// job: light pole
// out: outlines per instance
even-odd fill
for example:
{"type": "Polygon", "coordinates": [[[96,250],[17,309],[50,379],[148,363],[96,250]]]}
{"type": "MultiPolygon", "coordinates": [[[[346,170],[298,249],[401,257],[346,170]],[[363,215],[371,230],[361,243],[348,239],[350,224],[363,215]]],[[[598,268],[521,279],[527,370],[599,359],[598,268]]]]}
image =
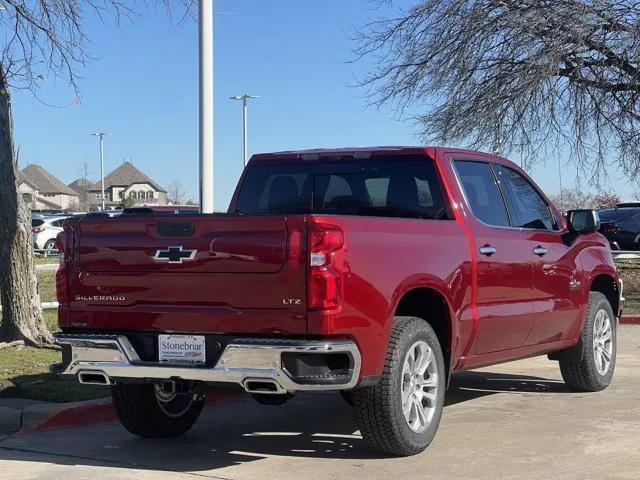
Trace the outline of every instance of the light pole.
{"type": "Polygon", "coordinates": [[[104,176],[104,136],[108,134],[102,132],[97,133],[92,133],[93,136],[99,137],[100,155],[101,187],[102,211],[105,211],[105,199],[104,176]]]}
{"type": "Polygon", "coordinates": [[[243,107],[243,163],[245,167],[248,160],[248,129],[247,125],[248,119],[248,99],[256,99],[261,97],[245,94],[241,96],[234,96],[229,99],[236,100],[241,100],[243,107]]]}
{"type": "Polygon", "coordinates": [[[214,69],[214,0],[200,0],[199,5],[199,111],[199,154],[200,176],[200,212],[205,213],[213,213],[214,207],[214,69]]]}

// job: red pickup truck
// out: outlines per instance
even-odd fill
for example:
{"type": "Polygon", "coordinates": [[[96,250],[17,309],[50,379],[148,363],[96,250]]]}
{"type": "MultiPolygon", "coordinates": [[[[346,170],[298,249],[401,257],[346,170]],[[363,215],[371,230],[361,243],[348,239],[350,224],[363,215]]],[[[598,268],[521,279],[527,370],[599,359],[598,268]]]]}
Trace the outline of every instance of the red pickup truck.
{"type": "Polygon", "coordinates": [[[174,437],[187,431],[196,421],[207,393],[220,382],[238,383],[260,403],[281,404],[293,395],[306,391],[337,390],[352,403],[362,436],[374,448],[393,455],[412,455],[424,450],[434,437],[441,417],[449,376],[455,372],[543,354],[558,362],[566,385],[579,391],[598,391],[609,385],[615,368],[617,321],[620,313],[622,287],[606,239],[597,232],[599,219],[593,210],[573,210],[564,218],[525,173],[512,162],[493,155],[457,149],[426,147],[382,147],[255,154],[244,171],[227,213],[209,215],[144,212],[112,218],[84,218],[70,222],[58,239],[62,256],[57,278],[60,329],[56,338],[63,351],[62,375],[75,375],[82,384],[110,385],[118,416],[128,430],[144,437],[174,437]]]}

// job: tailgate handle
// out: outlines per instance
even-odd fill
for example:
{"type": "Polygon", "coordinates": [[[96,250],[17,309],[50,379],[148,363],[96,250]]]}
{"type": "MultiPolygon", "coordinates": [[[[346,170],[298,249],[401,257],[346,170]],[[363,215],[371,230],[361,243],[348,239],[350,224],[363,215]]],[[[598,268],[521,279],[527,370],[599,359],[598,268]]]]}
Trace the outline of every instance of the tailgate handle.
{"type": "Polygon", "coordinates": [[[185,237],[192,236],[195,230],[195,224],[191,223],[168,223],[164,222],[157,224],[158,232],[160,236],[185,237]]]}

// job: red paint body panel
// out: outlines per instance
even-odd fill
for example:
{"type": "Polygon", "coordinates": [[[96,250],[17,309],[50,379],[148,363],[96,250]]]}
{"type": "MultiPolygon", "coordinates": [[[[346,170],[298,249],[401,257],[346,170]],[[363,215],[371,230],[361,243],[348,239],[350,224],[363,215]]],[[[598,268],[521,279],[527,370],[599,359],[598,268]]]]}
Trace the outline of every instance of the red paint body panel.
{"type": "MultiPolygon", "coordinates": [[[[557,211],[553,210],[563,230],[551,231],[490,227],[476,219],[468,206],[451,160],[473,160],[503,164],[527,176],[518,167],[501,157],[463,150],[414,147],[380,147],[376,148],[283,152],[253,156],[248,168],[261,163],[335,161],[419,154],[436,163],[454,220],[431,220],[338,215],[197,215],[129,217],[81,220],[70,224],[66,231],[65,275],[59,278],[70,301],[58,311],[62,330],[123,330],[276,335],[353,338],[362,354],[361,376],[375,376],[381,373],[393,317],[403,295],[416,288],[428,288],[438,293],[447,305],[451,332],[450,357],[453,371],[547,353],[574,345],[578,340],[590,286],[599,274],[619,280],[605,239],[598,234],[582,235],[568,245],[564,223],[557,211]],[[308,266],[307,233],[311,228],[340,228],[344,233],[345,246],[333,253],[332,262],[341,274],[340,307],[330,311],[307,310],[308,266]],[[178,245],[198,252],[192,262],[170,265],[153,259],[156,250],[178,245]],[[193,223],[194,231],[186,236],[161,235],[161,223],[193,223]],[[495,246],[498,252],[489,257],[477,253],[484,244],[495,246]],[[547,254],[540,258],[532,253],[536,246],[547,248],[547,254]]],[[[234,213],[240,187],[236,189],[229,211],[234,213]]]]}

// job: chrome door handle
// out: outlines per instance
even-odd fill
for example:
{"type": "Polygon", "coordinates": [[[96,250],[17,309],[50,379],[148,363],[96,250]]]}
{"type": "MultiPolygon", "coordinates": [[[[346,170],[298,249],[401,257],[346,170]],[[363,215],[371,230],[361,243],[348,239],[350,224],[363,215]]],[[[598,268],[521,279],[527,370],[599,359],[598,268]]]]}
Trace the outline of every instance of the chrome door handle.
{"type": "Polygon", "coordinates": [[[489,256],[493,255],[497,252],[496,248],[487,244],[479,248],[479,252],[484,255],[489,256]]]}
{"type": "Polygon", "coordinates": [[[546,254],[548,251],[548,249],[544,247],[538,246],[533,249],[533,253],[538,256],[542,256],[546,254]]]}

